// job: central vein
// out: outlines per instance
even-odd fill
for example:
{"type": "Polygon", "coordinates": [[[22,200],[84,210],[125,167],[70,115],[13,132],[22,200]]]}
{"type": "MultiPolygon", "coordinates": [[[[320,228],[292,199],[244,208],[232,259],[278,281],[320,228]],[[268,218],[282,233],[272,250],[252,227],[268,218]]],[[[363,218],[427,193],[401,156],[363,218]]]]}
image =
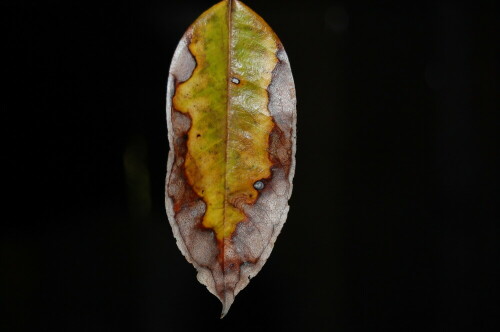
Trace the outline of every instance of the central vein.
{"type": "MultiPolygon", "coordinates": [[[[231,109],[231,104],[230,91],[231,89],[229,81],[231,76],[231,56],[232,24],[232,19],[231,15],[232,11],[232,0],[228,0],[227,16],[228,34],[227,64],[226,77],[226,89],[227,93],[226,108],[226,120],[225,125],[226,143],[229,142],[229,120],[231,109]]],[[[227,200],[227,166],[228,144],[225,145],[224,163],[226,171],[224,173],[224,202],[228,201],[227,200]]],[[[224,214],[225,217],[225,211],[224,214]]]]}
{"type": "MultiPolygon", "coordinates": [[[[226,220],[227,216],[226,212],[227,200],[227,194],[228,190],[227,185],[227,173],[228,150],[229,144],[226,143],[229,142],[229,120],[231,109],[230,87],[231,67],[231,59],[232,61],[231,53],[232,43],[231,45],[232,37],[232,0],[228,0],[227,9],[228,41],[228,47],[226,83],[227,89],[226,114],[226,122],[225,126],[226,132],[226,142],[224,158],[224,166],[225,170],[224,175],[224,192],[223,225],[223,229],[227,228],[226,227],[226,220]]],[[[220,258],[221,256],[222,265],[224,268],[225,260],[224,249],[225,245],[224,240],[222,240],[221,247],[221,251],[220,258]]]]}

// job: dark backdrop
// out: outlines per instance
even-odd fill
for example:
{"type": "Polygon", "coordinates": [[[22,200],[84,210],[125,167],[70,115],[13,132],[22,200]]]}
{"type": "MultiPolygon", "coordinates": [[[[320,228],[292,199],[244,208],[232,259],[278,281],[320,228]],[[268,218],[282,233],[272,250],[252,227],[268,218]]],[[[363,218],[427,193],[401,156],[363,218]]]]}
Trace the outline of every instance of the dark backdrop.
{"type": "Polygon", "coordinates": [[[221,303],[196,281],[194,268],[187,263],[177,248],[164,211],[164,180],[168,148],[165,118],[165,92],[168,69],[175,47],[186,27],[214,1],[121,1],[3,0],[0,6],[3,57],[2,66],[2,139],[3,193],[1,239],[1,331],[190,331],[205,328],[231,332],[245,329],[311,331],[490,331],[498,327],[499,303],[498,171],[493,162],[498,153],[498,125],[492,118],[498,110],[496,83],[497,13],[494,2],[414,1],[246,1],[277,31],[288,53],[296,82],[298,102],[298,142],[295,186],[288,220],[264,269],[239,296],[226,319],[219,321],[221,303]]]}

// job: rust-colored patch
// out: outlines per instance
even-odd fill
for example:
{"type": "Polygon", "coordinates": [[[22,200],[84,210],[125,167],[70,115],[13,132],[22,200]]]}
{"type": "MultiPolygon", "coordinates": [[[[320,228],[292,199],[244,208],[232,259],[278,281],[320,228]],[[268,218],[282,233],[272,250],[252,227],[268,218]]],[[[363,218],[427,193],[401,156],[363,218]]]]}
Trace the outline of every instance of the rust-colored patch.
{"type": "MultiPolygon", "coordinates": [[[[172,171],[168,180],[169,184],[173,183],[172,178],[176,178],[176,188],[183,188],[180,190],[169,190],[168,193],[169,197],[173,200],[174,211],[177,213],[184,209],[189,209],[196,201],[201,199],[192,188],[186,179],[184,162],[187,151],[187,132],[190,131],[185,129],[185,124],[174,126],[174,130],[176,139],[176,148],[174,151],[176,156],[172,171]]],[[[190,118],[174,109],[172,111],[172,122],[175,124],[179,124],[181,117],[190,118]]]]}

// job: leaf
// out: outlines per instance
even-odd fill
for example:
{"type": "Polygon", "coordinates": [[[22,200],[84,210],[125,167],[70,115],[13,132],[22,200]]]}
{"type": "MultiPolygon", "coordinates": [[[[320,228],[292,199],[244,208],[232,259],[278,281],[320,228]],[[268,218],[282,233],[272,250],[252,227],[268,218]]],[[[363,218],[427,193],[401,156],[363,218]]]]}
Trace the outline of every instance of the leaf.
{"type": "Polygon", "coordinates": [[[168,159],[166,187],[166,206],[167,214],[180,250],[198,271],[198,280],[223,303],[222,317],[227,313],[236,296],[260,270],[268,258],[287,216],[295,166],[295,141],[296,105],[294,84],[287,56],[279,39],[263,19],[240,1],[225,0],[217,4],[205,12],[190,26],[177,47],[170,68],[167,95],[167,119],[170,150],[168,159]]]}

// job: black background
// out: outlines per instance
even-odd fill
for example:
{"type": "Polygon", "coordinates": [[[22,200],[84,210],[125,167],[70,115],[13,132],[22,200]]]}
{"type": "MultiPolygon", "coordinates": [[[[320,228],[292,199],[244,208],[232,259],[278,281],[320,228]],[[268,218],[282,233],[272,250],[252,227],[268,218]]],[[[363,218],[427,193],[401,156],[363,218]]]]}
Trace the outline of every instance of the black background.
{"type": "Polygon", "coordinates": [[[498,168],[493,166],[498,153],[498,125],[492,118],[497,109],[496,64],[498,14],[493,1],[463,3],[450,1],[247,1],[278,33],[289,55],[296,84],[298,103],[298,139],[296,180],[288,220],[264,269],[237,298],[227,317],[219,321],[220,303],[195,279],[195,272],[178,250],[164,211],[164,180],[168,148],[165,118],[165,90],[170,60],[183,31],[215,1],[69,1],[2,0],[1,5],[2,80],[8,85],[2,92],[2,155],[4,190],[1,236],[1,331],[189,331],[202,328],[233,331],[250,329],[308,331],[491,331],[498,326],[499,305],[498,168]]]}

